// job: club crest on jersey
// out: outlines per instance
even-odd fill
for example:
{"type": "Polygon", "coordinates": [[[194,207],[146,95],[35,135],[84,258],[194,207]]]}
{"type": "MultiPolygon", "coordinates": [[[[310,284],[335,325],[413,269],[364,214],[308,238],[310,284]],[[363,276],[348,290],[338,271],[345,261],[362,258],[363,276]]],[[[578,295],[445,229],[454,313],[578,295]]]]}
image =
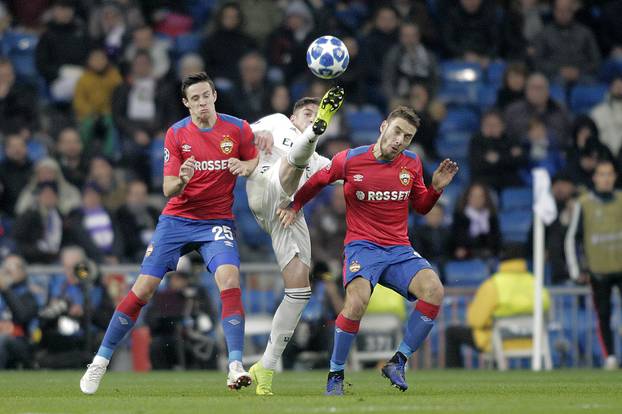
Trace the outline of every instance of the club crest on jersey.
{"type": "Polygon", "coordinates": [[[358,182],[362,182],[364,177],[362,174],[357,174],[353,176],[353,181],[358,182]]]}
{"type": "Polygon", "coordinates": [[[399,178],[401,183],[406,186],[410,184],[411,180],[411,175],[409,171],[403,167],[402,167],[401,171],[400,169],[399,178]]]}
{"type": "Polygon", "coordinates": [[[355,273],[359,271],[361,268],[361,266],[359,262],[355,260],[354,260],[350,263],[349,268],[349,269],[351,273],[355,273]]]}
{"type": "Polygon", "coordinates": [[[164,150],[164,162],[167,163],[169,161],[170,157],[170,153],[168,149],[166,147],[164,150]]]}
{"type": "Polygon", "coordinates": [[[222,140],[220,144],[220,148],[223,153],[228,155],[229,154],[233,151],[234,143],[229,135],[224,135],[222,140]]]}
{"type": "Polygon", "coordinates": [[[191,148],[192,148],[189,144],[185,144],[180,148],[182,148],[182,152],[191,152],[191,148]]]}
{"type": "Polygon", "coordinates": [[[152,254],[154,247],[152,243],[150,243],[147,248],[146,250],[145,257],[149,257],[152,254]]]}

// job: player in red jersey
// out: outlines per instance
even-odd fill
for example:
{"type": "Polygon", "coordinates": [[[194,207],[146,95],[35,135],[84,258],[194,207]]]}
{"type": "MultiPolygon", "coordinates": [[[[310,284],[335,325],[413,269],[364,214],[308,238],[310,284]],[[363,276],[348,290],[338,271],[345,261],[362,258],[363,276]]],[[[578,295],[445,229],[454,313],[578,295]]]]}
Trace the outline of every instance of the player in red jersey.
{"type": "Polygon", "coordinates": [[[399,107],[391,112],[380,128],[380,135],[376,144],[343,151],[334,156],[330,165],[312,176],[298,191],[291,206],[278,212],[284,226],[291,224],[303,206],[325,186],[337,180],[344,180],[347,232],[345,241],[344,282],[346,293],[344,308],[335,322],[335,338],[326,391],[326,395],[342,395],[345,363],[374,286],[379,283],[398,292],[410,301],[417,301],[408,321],[404,339],[392,359],[386,363],[382,370],[393,386],[403,391],[408,388],[404,374],[404,368],[408,357],[417,350],[432,328],[443,297],[443,286],[428,262],[412,249],[407,235],[408,209],[411,204],[418,213],[425,214],[434,206],[442,191],[452,180],[458,170],[457,164],[449,159],[443,160],[433,175],[432,184],[427,189],[423,181],[422,163],[415,153],[405,150],[410,144],[420,124],[420,119],[409,107],[399,107]]]}
{"type": "Polygon", "coordinates": [[[215,103],[217,97],[214,82],[202,71],[189,76],[182,83],[183,104],[189,109],[190,116],[174,124],[167,132],[165,140],[163,194],[170,198],[160,217],[159,221],[142,263],[140,274],[131,290],[116,309],[97,354],[80,381],[80,389],[86,394],[95,394],[115,348],[134,324],[142,308],[153,295],[166,272],[174,270],[181,255],[193,250],[199,251],[209,271],[213,273],[221,293],[222,307],[222,322],[229,353],[229,371],[227,382],[229,388],[236,389],[250,385],[251,378],[242,365],[244,333],[244,314],[241,299],[238,252],[232,211],[233,191],[237,175],[248,176],[258,164],[258,152],[253,143],[253,134],[247,122],[234,117],[216,112],[215,103]]]}

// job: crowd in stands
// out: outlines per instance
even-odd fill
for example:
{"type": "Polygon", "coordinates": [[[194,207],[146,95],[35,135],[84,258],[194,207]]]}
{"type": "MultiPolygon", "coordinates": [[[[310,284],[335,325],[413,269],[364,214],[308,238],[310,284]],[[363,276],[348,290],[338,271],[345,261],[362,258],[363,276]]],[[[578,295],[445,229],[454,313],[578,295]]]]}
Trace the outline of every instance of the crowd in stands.
{"type": "MultiPolygon", "coordinates": [[[[460,174],[427,217],[411,216],[412,245],[438,267],[445,282],[453,281],[445,264],[481,261],[492,272],[503,245],[530,245],[532,167],[543,167],[551,174],[559,216],[547,229],[547,283],[570,283],[564,256],[564,239],[576,196],[593,188],[593,174],[599,160],[610,159],[618,172],[618,189],[622,183],[622,29],[622,0],[583,2],[576,0],[248,0],[227,1],[205,0],[5,0],[0,3],[0,252],[16,276],[0,276],[0,313],[11,306],[8,290],[27,301],[18,313],[12,308],[13,324],[0,332],[22,333],[37,316],[33,306],[45,313],[61,297],[67,306],[49,325],[44,318],[37,320],[52,353],[82,346],[59,343],[46,327],[82,330],[86,327],[56,323],[61,313],[80,321],[88,302],[97,318],[107,321],[113,306],[108,284],[95,283],[87,300],[73,276],[73,265],[86,257],[99,264],[140,263],[165,201],[161,192],[164,133],[172,123],[188,115],[181,101],[181,78],[203,69],[214,79],[218,92],[217,111],[254,121],[275,111],[289,115],[294,102],[302,96],[321,96],[331,83],[314,78],[304,62],[308,44],[319,35],[333,34],[343,39],[351,55],[348,70],[336,81],[346,89],[346,103],[320,142],[319,152],[329,157],[346,148],[374,143],[382,117],[397,104],[409,104],[423,119],[412,148],[422,157],[427,180],[440,160],[449,156],[460,164],[460,174]],[[27,264],[63,264],[67,272],[45,298],[35,295],[37,304],[23,290],[23,278],[17,274],[27,264]]],[[[316,199],[306,211],[312,236],[313,257],[332,275],[340,274],[345,210],[341,186],[334,186],[316,199]]],[[[244,181],[237,185],[235,209],[243,261],[264,260],[271,247],[245,205],[244,181]]],[[[16,362],[3,360],[3,347],[20,345],[0,341],[0,366],[16,362]]],[[[181,276],[171,289],[183,292],[188,282],[181,276]]],[[[43,356],[40,365],[53,364],[54,359],[43,356]]],[[[159,355],[165,367],[171,355],[159,355]]]]}

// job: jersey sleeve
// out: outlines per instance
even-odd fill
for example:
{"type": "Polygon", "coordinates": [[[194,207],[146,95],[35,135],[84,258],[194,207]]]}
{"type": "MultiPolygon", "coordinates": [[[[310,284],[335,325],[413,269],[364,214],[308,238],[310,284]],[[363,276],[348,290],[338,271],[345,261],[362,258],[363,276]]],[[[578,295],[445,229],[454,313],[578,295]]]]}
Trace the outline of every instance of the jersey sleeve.
{"type": "Polygon", "coordinates": [[[252,124],[250,126],[253,132],[262,131],[268,131],[273,132],[278,126],[278,125],[284,121],[288,121],[287,117],[281,114],[274,114],[263,117],[252,124]]]}
{"type": "Polygon", "coordinates": [[[345,164],[348,151],[346,150],[335,155],[330,163],[310,177],[308,181],[297,191],[291,207],[296,211],[299,211],[303,206],[323,189],[327,185],[338,180],[343,180],[345,177],[345,164]]]}
{"type": "Polygon", "coordinates": [[[427,214],[432,208],[441,196],[441,192],[437,192],[432,186],[426,188],[423,178],[423,171],[421,161],[417,159],[415,167],[415,176],[413,180],[410,197],[411,203],[417,213],[422,214],[427,214]]]}
{"type": "Polygon", "coordinates": [[[240,160],[244,161],[256,158],[258,155],[258,151],[254,143],[254,137],[253,132],[247,121],[243,121],[243,124],[241,129],[240,144],[240,151],[239,149],[240,160]]]}
{"type": "Polygon", "coordinates": [[[169,128],[167,132],[165,137],[164,150],[164,171],[163,176],[178,176],[180,167],[183,161],[180,148],[178,144],[176,136],[173,128],[169,128]]]}

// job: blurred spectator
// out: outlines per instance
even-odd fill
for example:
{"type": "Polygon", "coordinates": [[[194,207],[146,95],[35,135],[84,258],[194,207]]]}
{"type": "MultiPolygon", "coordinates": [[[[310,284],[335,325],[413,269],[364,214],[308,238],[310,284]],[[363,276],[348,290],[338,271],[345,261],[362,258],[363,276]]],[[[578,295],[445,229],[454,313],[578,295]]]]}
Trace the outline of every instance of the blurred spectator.
{"type": "Polygon", "coordinates": [[[77,130],[73,127],[66,127],[59,132],[56,145],[56,158],[60,166],[63,175],[69,183],[78,188],[83,188],[88,171],[88,162],[83,151],[83,143],[77,130]]]}
{"type": "Polygon", "coordinates": [[[128,34],[128,30],[122,6],[118,1],[106,0],[100,5],[92,8],[89,17],[89,33],[91,38],[96,40],[105,50],[107,55],[112,61],[117,62],[121,54],[124,45],[127,41],[128,34]]]}
{"type": "Polygon", "coordinates": [[[287,114],[292,112],[292,104],[290,95],[289,90],[285,85],[280,84],[273,87],[269,95],[269,100],[266,106],[267,108],[266,113],[269,114],[278,113],[287,114]]]}
{"type": "Polygon", "coordinates": [[[40,37],[36,49],[36,64],[38,72],[45,80],[50,88],[51,95],[56,101],[68,101],[72,98],[76,84],[82,72],[89,48],[89,41],[87,32],[83,24],[75,15],[75,2],[71,0],[55,0],[52,10],[52,20],[48,23],[47,28],[40,37]]]}
{"type": "Polygon", "coordinates": [[[53,158],[44,158],[36,163],[34,169],[34,175],[30,177],[28,184],[24,187],[19,196],[15,208],[15,213],[20,214],[36,206],[38,195],[38,191],[37,187],[39,183],[48,182],[54,182],[56,185],[56,190],[58,194],[58,208],[61,214],[65,215],[70,211],[80,205],[80,193],[78,189],[67,181],[62,174],[59,164],[53,158]]]}
{"type": "Polygon", "coordinates": [[[411,230],[411,242],[415,250],[423,257],[438,266],[442,266],[447,259],[449,248],[449,243],[452,236],[448,227],[444,222],[444,208],[441,203],[436,203],[430,212],[423,217],[423,222],[414,226],[411,230]]]}
{"type": "Polygon", "coordinates": [[[116,87],[122,83],[122,79],[116,67],[110,63],[104,49],[96,48],[89,53],[86,69],[78,81],[73,100],[74,112],[80,125],[81,134],[84,143],[92,154],[102,153],[109,157],[115,154],[115,132],[111,114],[112,94],[116,87]],[[104,126],[105,132],[102,137],[96,136],[97,124],[104,126]]]}
{"type": "Polygon", "coordinates": [[[501,27],[503,43],[501,49],[502,55],[507,59],[518,59],[522,60],[533,55],[535,51],[533,44],[536,38],[544,28],[545,5],[536,0],[514,0],[510,2],[509,10],[505,13],[501,27]]]}
{"type": "Polygon", "coordinates": [[[123,83],[117,87],[113,94],[112,103],[113,119],[121,135],[124,161],[126,165],[140,177],[149,181],[150,172],[149,155],[148,151],[152,138],[159,132],[160,124],[158,106],[158,98],[159,87],[158,82],[153,72],[152,61],[148,52],[139,50],[133,58],[131,72],[123,83]]]}
{"type": "Polygon", "coordinates": [[[8,368],[32,367],[30,336],[31,323],[36,319],[38,312],[38,304],[34,295],[30,290],[27,283],[26,262],[18,255],[9,255],[4,259],[0,273],[0,370],[8,368]]]}
{"type": "Polygon", "coordinates": [[[265,102],[268,100],[269,86],[266,79],[267,70],[267,66],[265,58],[257,52],[250,52],[241,59],[239,63],[239,69],[240,79],[229,94],[230,98],[230,103],[234,105],[231,111],[222,110],[227,113],[231,112],[242,118],[252,122],[266,114],[265,102]]]}
{"type": "Polygon", "coordinates": [[[413,108],[420,117],[421,121],[415,137],[413,141],[413,145],[420,146],[424,152],[424,156],[430,159],[438,159],[439,157],[436,148],[436,140],[440,121],[446,116],[446,107],[439,101],[431,100],[430,92],[424,85],[416,84],[410,88],[408,99],[405,103],[413,108]]]}
{"type": "Polygon", "coordinates": [[[148,204],[148,190],[145,183],[135,179],[128,184],[126,202],[118,210],[116,214],[116,218],[120,231],[119,236],[123,240],[124,250],[122,257],[130,262],[140,262],[144,255],[147,247],[150,242],[159,218],[159,210],[148,204]]]}
{"type": "Polygon", "coordinates": [[[524,99],[525,93],[525,86],[528,72],[525,64],[521,63],[510,63],[506,68],[503,77],[503,83],[501,87],[497,92],[496,107],[503,111],[511,104],[524,99]]]}
{"type": "Polygon", "coordinates": [[[622,156],[622,140],[622,74],[613,79],[610,85],[609,92],[603,101],[592,110],[590,115],[598,127],[599,135],[599,140],[608,147],[614,157],[622,156]]]}
{"type": "Polygon", "coordinates": [[[166,287],[156,293],[147,311],[145,318],[151,332],[150,356],[153,369],[172,369],[207,368],[206,364],[210,363],[210,368],[215,368],[215,362],[217,343],[213,335],[218,316],[209,296],[204,288],[191,284],[187,273],[179,272],[173,272],[168,274],[166,287]]]}
{"type": "Polygon", "coordinates": [[[236,1],[240,6],[245,24],[243,28],[244,32],[257,41],[260,47],[267,47],[267,37],[280,25],[283,19],[283,13],[278,3],[271,0],[238,0],[236,1]]]}
{"type": "Polygon", "coordinates": [[[110,211],[114,211],[125,202],[126,190],[126,180],[122,169],[114,169],[110,161],[102,157],[95,157],[90,162],[90,166],[87,181],[95,183],[102,192],[104,207],[110,211]]]}
{"type": "Polygon", "coordinates": [[[343,86],[348,97],[347,104],[361,106],[367,102],[367,86],[365,76],[368,69],[365,63],[369,61],[365,56],[366,50],[361,49],[361,45],[359,41],[355,36],[349,35],[341,36],[341,39],[348,50],[349,56],[349,62],[347,70],[339,77],[339,84],[343,86]]]}
{"type": "Polygon", "coordinates": [[[152,70],[156,79],[163,78],[169,72],[170,66],[169,50],[170,46],[169,42],[165,40],[159,39],[154,36],[153,29],[146,25],[135,29],[132,33],[132,40],[127,47],[124,56],[126,61],[132,62],[132,67],[136,56],[140,51],[147,52],[151,58],[152,70]]]}
{"type": "Polygon", "coordinates": [[[272,67],[280,69],[286,81],[290,82],[298,76],[306,71],[306,50],[315,37],[313,18],[308,6],[302,1],[298,0],[294,0],[288,4],[282,25],[271,33],[267,42],[267,56],[268,64],[272,67]]]}
{"type": "Polygon", "coordinates": [[[302,314],[293,336],[283,354],[283,365],[285,369],[297,368],[297,365],[302,365],[305,369],[318,368],[326,365],[330,358],[329,351],[332,347],[334,327],[334,320],[343,307],[343,290],[341,286],[341,271],[332,273],[326,263],[316,260],[312,274],[312,295],[302,314]],[[302,353],[311,353],[315,354],[311,361],[306,363],[299,358],[302,353]]]}
{"type": "Polygon", "coordinates": [[[440,39],[436,24],[436,19],[430,15],[428,4],[426,0],[393,0],[392,4],[398,12],[400,18],[403,22],[410,21],[417,25],[420,30],[422,42],[426,47],[437,49],[440,47],[440,39]]]}
{"type": "Polygon", "coordinates": [[[498,191],[504,187],[521,185],[521,181],[518,175],[519,169],[524,166],[527,160],[526,156],[519,141],[505,134],[505,125],[500,113],[495,110],[490,110],[482,116],[480,131],[471,138],[469,149],[469,163],[473,180],[483,182],[498,191]]]}
{"type": "Polygon", "coordinates": [[[78,246],[69,246],[62,249],[61,258],[64,275],[56,276],[51,282],[47,305],[39,312],[42,334],[40,346],[42,351],[38,356],[39,365],[43,368],[80,368],[92,358],[95,345],[100,342],[109,320],[114,311],[113,303],[101,280],[99,271],[87,261],[84,251],[78,246]]]}
{"type": "Polygon", "coordinates": [[[545,168],[551,177],[564,166],[564,161],[562,158],[562,153],[558,147],[556,140],[550,136],[544,123],[537,118],[530,121],[525,142],[525,151],[528,161],[527,165],[521,173],[523,180],[527,185],[532,183],[531,169],[538,167],[545,168]]]}
{"type": "Polygon", "coordinates": [[[614,190],[617,174],[613,163],[607,159],[598,162],[593,175],[594,190],[581,195],[575,204],[565,243],[566,258],[570,277],[579,283],[590,283],[593,295],[593,300],[598,318],[602,350],[604,357],[604,368],[612,370],[618,368],[619,364],[615,355],[614,340],[611,327],[612,306],[611,299],[613,286],[622,289],[622,216],[622,192],[614,190]]]}
{"type": "Polygon", "coordinates": [[[385,97],[388,101],[394,98],[404,98],[408,95],[413,84],[418,83],[425,85],[429,90],[434,90],[437,80],[437,74],[438,70],[435,56],[421,42],[419,28],[416,24],[407,22],[401,24],[399,31],[399,43],[391,48],[385,56],[382,71],[382,81],[385,97]]]}
{"type": "Polygon", "coordinates": [[[451,228],[453,256],[457,259],[478,258],[487,258],[498,255],[501,244],[501,237],[497,211],[492,198],[490,190],[484,184],[475,182],[470,185],[464,192],[457,203],[451,228]]]}
{"type": "Polygon", "coordinates": [[[619,19],[622,14],[622,0],[613,0],[604,4],[601,13],[601,18],[599,24],[601,31],[601,44],[606,55],[607,56],[614,59],[618,59],[622,58],[622,27],[619,23],[619,19]]]}
{"type": "Polygon", "coordinates": [[[0,58],[0,131],[5,134],[11,131],[18,130],[24,125],[28,125],[32,128],[38,127],[38,112],[37,93],[31,86],[23,82],[16,82],[15,74],[13,65],[9,59],[5,58],[0,58]]]}
{"type": "Polygon", "coordinates": [[[478,63],[484,67],[488,65],[491,58],[497,57],[500,38],[500,34],[494,7],[490,0],[459,0],[459,4],[447,8],[447,15],[442,18],[442,34],[445,51],[448,57],[456,59],[461,59],[471,62],[478,63]]]}
{"type": "Polygon", "coordinates": [[[525,91],[525,99],[515,102],[507,107],[504,112],[504,116],[506,123],[508,136],[514,139],[521,139],[528,128],[529,122],[535,118],[540,118],[545,124],[548,130],[562,147],[566,147],[569,142],[569,134],[570,122],[566,111],[557,103],[550,98],[549,91],[549,82],[541,73],[535,73],[530,75],[527,79],[525,91]]]}
{"type": "MultiPolygon", "coordinates": [[[[478,352],[492,352],[492,332],[495,319],[523,315],[532,315],[534,303],[534,277],[527,269],[527,262],[519,252],[508,252],[499,266],[498,271],[480,285],[467,309],[467,324],[450,326],[446,330],[446,368],[464,368],[461,345],[466,345],[478,352]]],[[[523,348],[530,346],[531,339],[516,338],[504,340],[504,349],[523,348]]],[[[543,307],[544,311],[548,310],[550,303],[550,297],[546,287],[543,291],[543,307]]]]}
{"type": "Polygon", "coordinates": [[[325,263],[329,271],[335,274],[340,274],[342,266],[343,252],[343,242],[345,238],[346,227],[345,220],[345,201],[342,184],[334,185],[330,200],[330,204],[320,206],[313,212],[310,229],[310,234],[313,254],[316,261],[325,263]]]}
{"type": "Polygon", "coordinates": [[[63,217],[59,209],[59,203],[58,184],[53,181],[43,181],[37,183],[35,200],[31,207],[17,217],[13,230],[13,236],[16,242],[17,251],[28,263],[53,263],[57,261],[64,235],[63,222],[63,217]]]}
{"type": "Polygon", "coordinates": [[[123,242],[116,218],[111,212],[105,209],[102,203],[102,195],[103,191],[95,182],[87,182],[82,193],[82,206],[69,213],[66,220],[66,226],[69,230],[68,235],[68,243],[79,245],[85,249],[87,256],[98,263],[116,264],[122,256],[123,248],[123,242]]]}
{"type": "Polygon", "coordinates": [[[32,174],[33,164],[29,158],[25,141],[19,134],[10,134],[4,140],[4,150],[5,158],[0,163],[0,183],[1,187],[0,194],[1,195],[0,202],[2,212],[11,217],[15,214],[15,206],[20,193],[26,186],[32,174]]]}
{"type": "Polygon", "coordinates": [[[534,59],[536,67],[553,81],[564,83],[574,83],[592,79],[600,65],[600,52],[593,33],[586,27],[574,20],[574,16],[577,7],[576,0],[555,0],[553,11],[554,21],[546,26],[534,41],[535,51],[534,59]]]}
{"type": "Polygon", "coordinates": [[[230,1],[223,4],[219,9],[215,16],[214,30],[210,33],[204,41],[201,47],[201,55],[205,63],[206,69],[212,79],[218,82],[220,78],[225,78],[232,82],[237,78],[237,74],[231,69],[236,67],[243,56],[257,47],[256,42],[252,38],[242,31],[245,24],[239,4],[230,1]]]}

